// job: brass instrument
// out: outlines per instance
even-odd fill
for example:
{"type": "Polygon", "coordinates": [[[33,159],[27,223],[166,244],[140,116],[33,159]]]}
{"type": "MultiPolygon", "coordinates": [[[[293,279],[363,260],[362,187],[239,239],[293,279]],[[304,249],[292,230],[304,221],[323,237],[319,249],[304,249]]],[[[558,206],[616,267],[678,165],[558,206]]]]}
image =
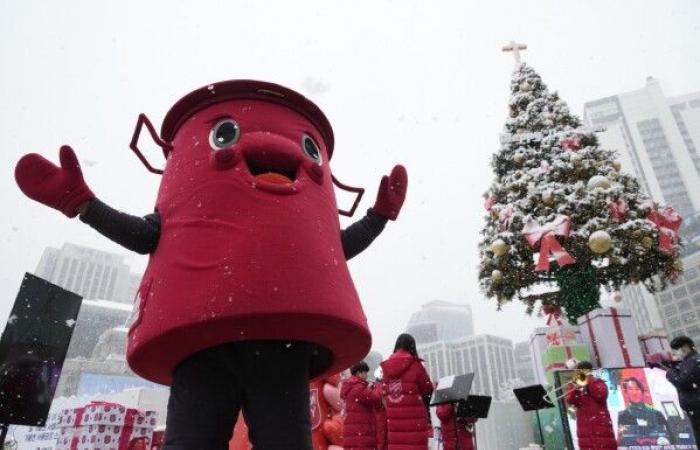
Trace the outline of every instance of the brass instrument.
{"type": "Polygon", "coordinates": [[[583,389],[587,387],[588,381],[588,375],[587,370],[583,369],[576,369],[573,376],[571,380],[566,383],[558,388],[553,389],[545,395],[545,399],[553,403],[566,396],[568,392],[566,389],[569,385],[574,385],[578,389],[583,389]],[[558,391],[562,391],[553,398],[555,399],[548,399],[549,395],[556,393],[558,391]]]}

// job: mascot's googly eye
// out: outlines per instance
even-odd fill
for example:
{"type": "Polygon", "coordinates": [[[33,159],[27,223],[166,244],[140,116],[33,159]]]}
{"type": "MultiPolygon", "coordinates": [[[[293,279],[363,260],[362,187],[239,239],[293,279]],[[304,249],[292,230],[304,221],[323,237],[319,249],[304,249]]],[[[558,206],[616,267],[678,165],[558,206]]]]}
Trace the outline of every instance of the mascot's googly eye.
{"type": "Polygon", "coordinates": [[[231,146],[237,142],[240,136],[240,128],[237,122],[231,119],[225,119],[219,121],[212,127],[209,138],[209,142],[212,149],[217,150],[227,148],[231,146]]]}
{"type": "Polygon", "coordinates": [[[310,158],[316,162],[320,164],[322,161],[321,153],[317,145],[313,139],[308,135],[304,134],[302,137],[302,143],[301,141],[302,148],[305,154],[310,158]]]}

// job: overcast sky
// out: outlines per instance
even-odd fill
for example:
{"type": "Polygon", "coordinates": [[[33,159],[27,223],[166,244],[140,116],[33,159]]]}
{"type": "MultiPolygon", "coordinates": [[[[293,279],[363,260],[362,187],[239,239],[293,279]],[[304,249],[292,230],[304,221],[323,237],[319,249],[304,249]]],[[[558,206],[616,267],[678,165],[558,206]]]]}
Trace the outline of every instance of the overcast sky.
{"type": "MultiPolygon", "coordinates": [[[[513,304],[500,313],[479,291],[477,280],[477,242],[483,219],[482,196],[493,176],[489,163],[505,119],[513,57],[499,51],[512,38],[529,45],[524,57],[580,116],[585,101],[643,87],[646,76],[659,77],[667,96],[700,90],[700,3],[696,1],[449,1],[191,1],[49,2],[0,0],[0,147],[5,164],[0,167],[0,243],[0,325],[4,325],[24,271],[34,271],[44,248],[68,242],[129,254],[84,225],[25,198],[14,183],[14,165],[24,152],[38,152],[55,161],[60,144],[72,144],[84,166],[85,178],[95,193],[109,204],[135,214],[147,214],[153,207],[160,177],[148,173],[127,147],[138,113],[145,112],[158,127],[164,114],[175,101],[194,88],[224,79],[254,78],[277,82],[300,91],[318,103],[332,122],[337,139],[332,168],[340,181],[369,189],[361,210],[372,205],[380,177],[400,161],[409,169],[409,194],[398,222],[390,223],[380,239],[349,264],[375,339],[374,348],[386,355],[413,312],[422,304],[436,299],[472,304],[477,330],[523,341],[543,319],[525,318],[522,306],[513,304]]],[[[144,269],[147,259],[134,253],[126,258],[135,270],[144,269]]],[[[155,163],[162,159],[154,149],[149,155],[155,163]]]]}

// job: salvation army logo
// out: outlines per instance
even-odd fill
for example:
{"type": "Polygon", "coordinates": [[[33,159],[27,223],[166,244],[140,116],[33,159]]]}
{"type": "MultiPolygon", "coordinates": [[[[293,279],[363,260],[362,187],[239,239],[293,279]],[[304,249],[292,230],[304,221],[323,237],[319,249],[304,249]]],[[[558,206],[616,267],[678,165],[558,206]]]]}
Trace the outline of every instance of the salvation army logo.
{"type": "Polygon", "coordinates": [[[311,429],[316,430],[320,426],[321,422],[321,414],[320,407],[318,399],[318,388],[310,389],[310,413],[311,429]]]}
{"type": "Polygon", "coordinates": [[[400,380],[389,380],[387,386],[387,399],[392,403],[397,403],[401,402],[403,398],[402,389],[402,384],[400,380]]]}

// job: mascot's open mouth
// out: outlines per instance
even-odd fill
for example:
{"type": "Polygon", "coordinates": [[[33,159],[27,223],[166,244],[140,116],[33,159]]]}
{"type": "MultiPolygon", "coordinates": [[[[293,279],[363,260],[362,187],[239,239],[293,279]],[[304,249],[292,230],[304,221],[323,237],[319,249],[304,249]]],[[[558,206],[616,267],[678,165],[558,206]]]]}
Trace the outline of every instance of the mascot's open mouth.
{"type": "Polygon", "coordinates": [[[290,184],[296,182],[300,161],[296,158],[288,154],[264,151],[252,152],[244,154],[244,159],[250,173],[257,179],[276,184],[290,184]]]}

